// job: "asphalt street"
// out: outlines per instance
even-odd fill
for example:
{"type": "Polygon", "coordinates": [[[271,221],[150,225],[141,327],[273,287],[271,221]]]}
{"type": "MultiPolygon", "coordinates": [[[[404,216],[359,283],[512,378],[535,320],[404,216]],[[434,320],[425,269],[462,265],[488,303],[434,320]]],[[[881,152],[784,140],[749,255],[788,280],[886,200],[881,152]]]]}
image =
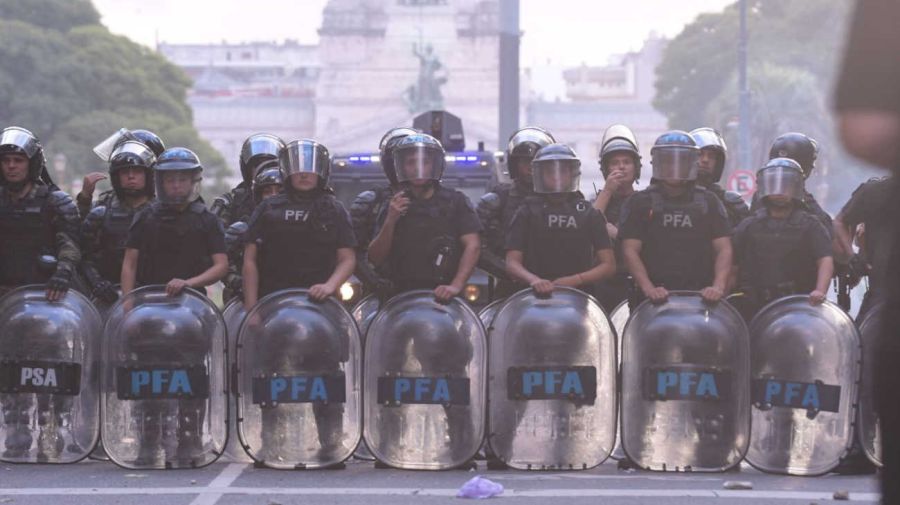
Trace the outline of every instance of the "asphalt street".
{"type": "Polygon", "coordinates": [[[478,470],[433,472],[376,469],[370,461],[350,461],[344,470],[284,471],[254,468],[251,464],[222,462],[197,470],[132,471],[119,468],[111,463],[92,461],[60,466],[0,464],[0,504],[33,504],[226,505],[247,504],[274,505],[339,503],[343,505],[418,504],[458,501],[455,493],[468,480],[479,474],[505,487],[500,499],[511,502],[538,503],[566,501],[569,505],[664,503],[668,505],[733,503],[746,504],[809,504],[833,501],[835,492],[847,492],[851,503],[876,503],[878,483],[874,475],[858,476],[787,477],[763,474],[745,465],[739,471],[722,474],[667,474],[617,469],[616,462],[611,460],[598,468],[580,472],[555,472],[487,471],[482,461],[478,470]],[[750,484],[749,489],[727,489],[730,480],[750,484]]]}

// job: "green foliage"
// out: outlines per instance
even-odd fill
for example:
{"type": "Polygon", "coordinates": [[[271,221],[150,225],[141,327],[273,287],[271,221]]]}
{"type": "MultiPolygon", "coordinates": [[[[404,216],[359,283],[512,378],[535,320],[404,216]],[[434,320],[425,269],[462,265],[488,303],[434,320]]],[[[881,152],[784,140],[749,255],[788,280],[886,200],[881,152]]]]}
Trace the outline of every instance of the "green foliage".
{"type": "Polygon", "coordinates": [[[214,187],[208,187],[212,193],[224,191],[222,179],[228,174],[225,161],[193,128],[191,111],[186,102],[186,93],[191,81],[181,70],[156,53],[121,36],[113,35],[99,23],[99,14],[87,0],[0,0],[4,15],[0,23],[0,125],[20,125],[35,132],[42,141],[50,158],[63,153],[67,161],[64,175],[54,174],[61,186],[68,187],[88,172],[106,170],[105,165],[92,153],[92,147],[121,127],[148,129],[158,134],[168,146],[186,146],[197,152],[205,166],[205,177],[214,187]]]}

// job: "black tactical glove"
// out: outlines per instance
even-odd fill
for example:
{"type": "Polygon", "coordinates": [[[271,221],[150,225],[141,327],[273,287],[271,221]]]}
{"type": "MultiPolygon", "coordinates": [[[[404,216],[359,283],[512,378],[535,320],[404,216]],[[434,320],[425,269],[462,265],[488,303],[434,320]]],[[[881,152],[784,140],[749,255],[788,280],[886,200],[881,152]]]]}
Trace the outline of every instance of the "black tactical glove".
{"type": "Polygon", "coordinates": [[[69,288],[72,276],[72,271],[68,268],[58,266],[55,272],[46,283],[48,291],[66,292],[69,288]]]}
{"type": "Polygon", "coordinates": [[[94,297],[108,304],[113,304],[119,299],[119,295],[118,291],[112,283],[104,279],[97,282],[94,286],[92,293],[94,297]]]}

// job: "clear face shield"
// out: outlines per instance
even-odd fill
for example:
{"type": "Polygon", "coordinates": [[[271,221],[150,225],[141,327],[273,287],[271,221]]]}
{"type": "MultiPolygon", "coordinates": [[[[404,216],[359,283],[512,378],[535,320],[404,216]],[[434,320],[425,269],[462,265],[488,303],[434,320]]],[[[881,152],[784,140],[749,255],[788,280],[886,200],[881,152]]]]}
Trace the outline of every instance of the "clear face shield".
{"type": "Polygon", "coordinates": [[[14,146],[22,151],[30,159],[37,153],[40,148],[39,144],[35,136],[27,130],[17,127],[10,127],[3,130],[0,136],[0,146],[14,146]]]}
{"type": "Polygon", "coordinates": [[[253,158],[260,155],[265,155],[269,157],[277,157],[280,150],[283,146],[282,142],[274,136],[264,135],[257,135],[249,139],[243,144],[240,156],[242,163],[247,164],[253,158]]]}
{"type": "Polygon", "coordinates": [[[570,193],[578,190],[580,186],[580,177],[581,173],[579,160],[572,159],[570,160],[547,160],[535,161],[532,163],[533,171],[533,183],[535,192],[544,194],[561,193],[570,193]]]}
{"type": "Polygon", "coordinates": [[[693,181],[697,179],[698,169],[697,163],[699,154],[698,149],[693,149],[674,147],[664,147],[651,150],[653,173],[653,178],[663,181],[693,181]]]}
{"type": "Polygon", "coordinates": [[[394,149],[394,164],[398,182],[409,182],[419,180],[439,181],[442,177],[444,162],[444,154],[437,149],[419,146],[394,149]]]}
{"type": "Polygon", "coordinates": [[[191,203],[197,199],[200,195],[201,182],[202,180],[201,169],[192,169],[188,170],[160,170],[155,173],[155,184],[157,199],[162,203],[168,205],[179,205],[191,203]]]}
{"type": "Polygon", "coordinates": [[[761,169],[757,172],[757,193],[760,199],[777,195],[789,197],[795,200],[802,200],[805,191],[804,178],[802,171],[791,167],[774,166],[761,169]]]}
{"type": "Polygon", "coordinates": [[[93,148],[93,152],[104,162],[109,162],[114,151],[117,145],[127,140],[138,141],[138,139],[133,136],[129,130],[125,128],[121,128],[93,148]]]}
{"type": "Polygon", "coordinates": [[[121,161],[124,167],[126,162],[132,166],[151,167],[156,163],[156,157],[153,151],[143,144],[137,141],[128,140],[122,144],[112,152],[109,159],[110,163],[121,161]]]}
{"type": "Polygon", "coordinates": [[[288,177],[293,174],[304,173],[312,173],[317,175],[321,179],[327,181],[328,169],[330,166],[330,157],[322,151],[316,148],[316,144],[293,142],[285,147],[280,154],[279,160],[281,169],[285,176],[288,177]]]}

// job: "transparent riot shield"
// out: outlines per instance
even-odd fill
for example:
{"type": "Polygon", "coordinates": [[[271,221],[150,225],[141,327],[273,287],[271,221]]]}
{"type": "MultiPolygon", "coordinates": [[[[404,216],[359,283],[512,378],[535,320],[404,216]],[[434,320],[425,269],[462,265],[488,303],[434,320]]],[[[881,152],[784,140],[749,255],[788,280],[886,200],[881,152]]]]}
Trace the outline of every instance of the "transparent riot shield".
{"type": "Polygon", "coordinates": [[[290,289],[272,293],[261,300],[249,311],[238,337],[237,358],[238,402],[238,432],[243,446],[254,460],[267,467],[286,469],[325,468],[342,462],[354,452],[361,437],[361,398],[360,394],[361,354],[359,332],[351,314],[334,298],[317,303],[309,299],[307,289],[290,289]]]}
{"type": "Polygon", "coordinates": [[[490,401],[488,442],[497,458],[514,468],[529,470],[579,470],[599,466],[611,453],[615,440],[617,412],[616,403],[617,389],[616,336],[606,314],[594,298],[577,289],[557,288],[549,298],[537,298],[530,289],[521,291],[508,299],[494,318],[491,339],[489,395],[490,401]]]}
{"type": "Polygon", "coordinates": [[[875,369],[878,355],[881,344],[881,331],[885,307],[884,303],[878,303],[868,310],[858,325],[862,348],[862,367],[860,379],[858,428],[857,432],[862,446],[868,459],[878,467],[883,467],[882,452],[882,436],[881,425],[875,402],[875,369]]]}
{"type": "Polygon", "coordinates": [[[431,291],[420,290],[400,294],[387,302],[369,328],[365,355],[364,436],[369,448],[378,460],[396,468],[437,470],[457,467],[469,461],[477,452],[483,439],[486,408],[486,341],[484,329],[478,316],[458,297],[445,304],[438,303],[431,291]]]}
{"type": "Polygon", "coordinates": [[[358,326],[362,341],[365,342],[365,338],[368,328],[378,311],[381,305],[379,298],[374,294],[370,294],[358,302],[353,308],[351,313],[358,326]]]}
{"type": "Polygon", "coordinates": [[[499,299],[492,302],[483,308],[477,313],[487,331],[489,334],[496,314],[506,301],[506,299],[499,299]]]}
{"type": "Polygon", "coordinates": [[[738,465],[746,452],[750,433],[749,346],[747,328],[738,312],[725,301],[707,305],[696,292],[671,292],[667,302],[656,305],[646,300],[632,314],[624,331],[622,369],[622,444],[627,457],[641,468],[660,471],[723,471],[738,465]]]}
{"type": "Polygon", "coordinates": [[[98,312],[86,297],[74,290],[69,290],[61,301],[47,302],[45,286],[33,285],[14,289],[0,299],[0,460],[15,463],[70,463],[80,461],[92,451],[99,437],[99,381],[98,370],[102,322],[98,312]]]}
{"type": "MultiPolygon", "coordinates": [[[[611,323],[616,333],[619,344],[617,347],[617,366],[621,371],[622,359],[622,348],[621,341],[625,327],[630,316],[630,308],[627,299],[615,307],[609,317],[611,323]]],[[[621,428],[616,433],[616,438],[614,450],[610,457],[617,461],[625,458],[621,445],[621,428]]],[[[618,421],[621,426],[621,409],[618,413],[619,418],[618,421]]]]}
{"type": "Polygon", "coordinates": [[[852,444],[853,426],[859,369],[859,337],[854,323],[844,311],[830,302],[815,306],[810,304],[807,296],[790,296],[772,302],[759,311],[750,324],[751,350],[752,429],[750,447],[746,457],[751,465],[765,472],[795,475],[821,475],[829,472],[837,466],[852,444]]]}
{"type": "MultiPolygon", "coordinates": [[[[226,305],[222,312],[226,327],[228,339],[229,359],[228,369],[229,373],[229,380],[236,379],[236,353],[238,332],[246,314],[242,300],[233,297],[226,305]]],[[[226,461],[248,463],[252,463],[252,460],[241,445],[237,432],[237,415],[229,415],[229,435],[224,457],[226,461]]],[[[232,393],[229,397],[229,413],[233,414],[237,412],[236,397],[236,384],[232,382],[229,389],[232,393]]]]}
{"type": "Polygon", "coordinates": [[[227,436],[227,410],[228,388],[227,380],[226,329],[223,316],[210,300],[195,290],[187,289],[177,296],[167,296],[163,286],[145,286],[126,295],[111,309],[104,333],[104,362],[101,380],[102,402],[102,440],[108,455],[119,466],[136,469],[191,468],[205,466],[215,461],[224,452],[227,436]]]}

